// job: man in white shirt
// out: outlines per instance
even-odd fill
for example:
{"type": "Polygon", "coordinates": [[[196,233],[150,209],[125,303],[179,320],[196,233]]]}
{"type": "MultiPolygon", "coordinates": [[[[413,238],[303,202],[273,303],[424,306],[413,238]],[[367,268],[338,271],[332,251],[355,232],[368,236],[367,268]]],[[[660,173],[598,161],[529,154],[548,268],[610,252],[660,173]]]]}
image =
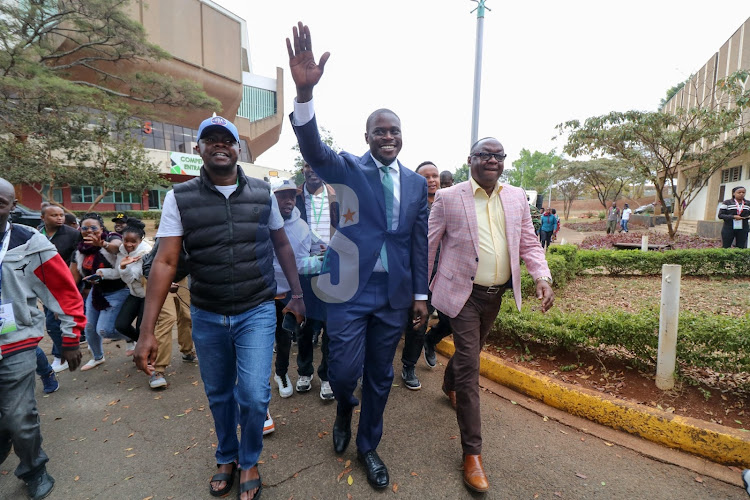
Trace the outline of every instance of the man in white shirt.
{"type": "Polygon", "coordinates": [[[262,485],[257,465],[263,444],[263,431],[271,391],[269,377],[272,362],[276,320],[274,301],[276,290],[272,255],[277,255],[292,292],[290,301],[283,311],[294,313],[298,324],[304,319],[304,305],[294,257],[275,198],[266,182],[247,176],[237,164],[240,148],[237,128],[219,115],[203,120],[199,128],[197,150],[203,161],[200,176],[174,187],[165,199],[158,235],[160,245],[150,271],[141,331],[134,358],[139,369],[151,375],[158,349],[153,329],[176,272],[180,252],[183,247],[188,255],[194,344],[200,361],[199,368],[214,420],[217,439],[216,458],[218,473],[211,478],[209,488],[212,496],[224,496],[232,489],[236,470],[240,469],[239,499],[244,500],[260,496],[262,485]],[[241,426],[241,441],[237,437],[237,425],[241,426]]]}

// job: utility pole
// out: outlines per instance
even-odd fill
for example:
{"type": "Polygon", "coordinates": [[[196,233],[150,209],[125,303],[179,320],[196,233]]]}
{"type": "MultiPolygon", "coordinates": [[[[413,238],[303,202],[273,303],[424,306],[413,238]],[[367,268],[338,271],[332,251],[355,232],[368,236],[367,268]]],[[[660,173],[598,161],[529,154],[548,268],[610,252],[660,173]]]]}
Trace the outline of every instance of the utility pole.
{"type": "Polygon", "coordinates": [[[470,13],[477,12],[477,24],[476,39],[475,62],[474,86],[473,99],[472,121],[471,138],[471,142],[470,146],[474,144],[478,139],[478,128],[480,100],[481,82],[482,58],[483,38],[483,27],[485,10],[492,10],[485,6],[485,0],[471,0],[479,5],[470,13]]]}

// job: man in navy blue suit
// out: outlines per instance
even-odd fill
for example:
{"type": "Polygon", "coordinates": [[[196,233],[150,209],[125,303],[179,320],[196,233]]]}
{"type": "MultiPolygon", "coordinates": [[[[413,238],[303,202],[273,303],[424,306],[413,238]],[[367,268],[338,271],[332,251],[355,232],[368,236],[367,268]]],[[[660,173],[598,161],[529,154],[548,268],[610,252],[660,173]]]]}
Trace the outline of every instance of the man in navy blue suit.
{"type": "Polygon", "coordinates": [[[353,409],[360,403],[353,395],[358,377],[363,376],[362,405],[356,442],[358,459],[366,466],[368,480],[374,488],[386,488],[389,482],[388,471],[376,451],[382,434],[383,414],[393,379],[393,360],[401,333],[406,326],[409,308],[413,311],[414,323],[411,327],[421,327],[427,319],[427,187],[423,177],[403,167],[397,159],[402,144],[400,119],[388,109],[375,110],[367,119],[365,137],[370,150],[361,157],[344,152],[336,154],[320,140],[312,102],[313,88],[321,78],[329,53],[324,53],[318,64],[314,61],[309,28],[301,23],[293,29],[293,43],[287,39],[291,73],[297,89],[294,111],[290,118],[298,139],[302,156],[319,177],[335,189],[339,206],[339,226],[329,245],[324,266],[325,273],[314,283],[315,293],[328,303],[329,378],[338,406],[333,432],[334,450],[343,454],[351,437],[351,420],[353,409]]]}

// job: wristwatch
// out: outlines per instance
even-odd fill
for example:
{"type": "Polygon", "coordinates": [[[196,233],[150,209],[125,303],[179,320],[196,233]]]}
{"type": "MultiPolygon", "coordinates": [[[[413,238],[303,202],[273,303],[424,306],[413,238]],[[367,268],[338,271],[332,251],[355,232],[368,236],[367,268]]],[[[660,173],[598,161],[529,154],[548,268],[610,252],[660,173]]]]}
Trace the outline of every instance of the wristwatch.
{"type": "Polygon", "coordinates": [[[553,280],[551,277],[547,276],[542,276],[536,279],[537,282],[541,280],[542,281],[544,281],[551,285],[553,284],[553,280]]]}

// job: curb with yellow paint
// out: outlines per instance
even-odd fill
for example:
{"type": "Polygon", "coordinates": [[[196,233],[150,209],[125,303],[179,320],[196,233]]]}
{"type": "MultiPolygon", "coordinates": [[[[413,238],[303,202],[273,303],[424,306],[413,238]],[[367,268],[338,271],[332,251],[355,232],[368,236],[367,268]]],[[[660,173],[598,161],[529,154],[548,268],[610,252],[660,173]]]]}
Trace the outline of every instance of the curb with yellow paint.
{"type": "MultiPolygon", "coordinates": [[[[510,366],[498,357],[482,352],[480,358],[480,374],[493,381],[541,401],[548,405],[604,425],[636,435],[651,441],[698,455],[718,463],[750,467],[750,433],[745,432],[693,418],[676,415],[604,395],[588,389],[567,384],[519,366],[510,366]]],[[[445,356],[452,356],[455,349],[453,342],[442,340],[436,349],[445,356]]]]}

